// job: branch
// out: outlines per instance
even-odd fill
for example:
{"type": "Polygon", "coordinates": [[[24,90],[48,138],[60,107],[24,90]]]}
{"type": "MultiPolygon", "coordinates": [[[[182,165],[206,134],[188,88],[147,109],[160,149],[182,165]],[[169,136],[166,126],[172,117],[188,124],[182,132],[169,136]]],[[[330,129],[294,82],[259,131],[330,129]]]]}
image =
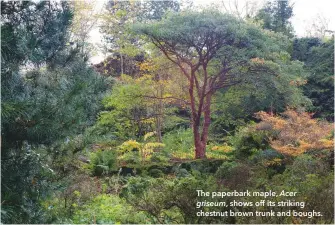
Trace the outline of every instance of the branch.
{"type": "Polygon", "coordinates": [[[185,104],[189,105],[190,103],[183,99],[175,97],[170,96],[168,97],[160,97],[145,95],[126,95],[126,97],[139,98],[144,98],[157,99],[159,100],[172,99],[184,102],[185,104]]]}
{"type": "MultiPolygon", "coordinates": [[[[190,76],[185,69],[181,64],[181,63],[177,61],[172,59],[168,53],[166,48],[160,43],[160,41],[153,37],[151,37],[153,44],[159,48],[168,59],[177,65],[178,65],[178,67],[182,70],[183,74],[187,77],[188,80],[190,80],[190,76]]],[[[173,53],[177,55],[177,53],[175,52],[171,52],[173,53]]]]}
{"type": "Polygon", "coordinates": [[[199,96],[201,96],[201,99],[200,97],[199,102],[198,111],[200,115],[203,109],[204,99],[206,95],[207,81],[208,77],[207,70],[207,64],[203,64],[202,66],[204,73],[204,83],[202,89],[202,90],[199,89],[198,92],[201,91],[201,92],[201,95],[199,92],[199,96]]]}
{"type": "Polygon", "coordinates": [[[158,116],[164,116],[164,114],[156,113],[158,114],[152,114],[145,117],[139,118],[136,119],[127,117],[127,119],[132,120],[137,122],[145,120],[152,118],[154,118],[158,116]]]}
{"type": "Polygon", "coordinates": [[[192,70],[191,73],[191,79],[189,81],[189,89],[190,99],[190,103],[192,114],[192,123],[197,122],[199,121],[196,121],[200,119],[200,114],[199,116],[196,112],[195,106],[194,89],[193,89],[194,87],[194,83],[195,71],[192,70]]]}
{"type": "MultiPolygon", "coordinates": [[[[197,91],[198,97],[200,100],[200,87],[199,82],[195,74],[195,83],[197,91]]],[[[200,73],[199,70],[198,72],[200,73]]]]}
{"type": "Polygon", "coordinates": [[[213,90],[214,92],[219,89],[226,87],[228,87],[236,85],[242,83],[242,80],[237,80],[239,81],[228,82],[224,82],[220,84],[217,86],[213,87],[213,90]]]}

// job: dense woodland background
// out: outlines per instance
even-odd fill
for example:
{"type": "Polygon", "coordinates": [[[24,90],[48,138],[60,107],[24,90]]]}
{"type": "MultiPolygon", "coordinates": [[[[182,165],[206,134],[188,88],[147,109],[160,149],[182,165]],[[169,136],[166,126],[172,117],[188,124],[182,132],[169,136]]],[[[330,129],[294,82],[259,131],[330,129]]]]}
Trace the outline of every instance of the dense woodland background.
{"type": "MultiPolygon", "coordinates": [[[[143,2],[109,1],[101,13],[93,13],[94,3],[82,2],[7,2],[1,1],[1,223],[8,223],[334,223],[334,156],[333,152],[334,88],[334,36],[325,36],[325,26],[320,25],[307,37],[296,37],[290,21],[295,9],[288,2],[282,1],[267,2],[261,9],[243,15],[223,13],[212,7],[197,9],[191,2],[161,1],[143,2]],[[307,201],[306,208],[290,207],[302,211],[321,211],[323,217],[196,217],[197,188],[209,191],[222,190],[279,191],[286,190],[300,192],[295,201],[307,201]],[[94,66],[89,60],[95,50],[89,40],[89,34],[97,22],[104,37],[103,47],[109,57],[94,66]]],[[[219,207],[202,207],[204,211],[222,211],[219,207]]],[[[247,207],[229,207],[235,211],[248,211],[247,207]]],[[[263,207],[264,212],[272,207],[263,207]]]]}

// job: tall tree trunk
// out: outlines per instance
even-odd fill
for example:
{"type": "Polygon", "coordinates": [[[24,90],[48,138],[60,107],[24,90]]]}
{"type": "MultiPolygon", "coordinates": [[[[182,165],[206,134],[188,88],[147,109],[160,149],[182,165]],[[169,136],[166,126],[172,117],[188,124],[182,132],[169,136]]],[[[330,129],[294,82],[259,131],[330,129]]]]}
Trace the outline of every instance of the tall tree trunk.
{"type": "Polygon", "coordinates": [[[210,123],[210,118],[211,112],[210,108],[211,102],[211,93],[208,93],[205,98],[206,98],[204,108],[204,121],[202,129],[201,140],[203,148],[203,153],[204,159],[206,156],[206,148],[208,136],[209,129],[210,123]]]}
{"type": "MultiPolygon", "coordinates": [[[[158,104],[156,104],[156,111],[158,114],[156,117],[156,136],[157,142],[162,142],[162,133],[163,115],[163,95],[163,85],[161,84],[160,84],[158,89],[157,87],[157,93],[156,93],[159,98],[158,100],[158,104]]],[[[159,82],[161,79],[161,77],[159,73],[158,76],[159,82]]]]}
{"type": "Polygon", "coordinates": [[[202,131],[200,134],[200,115],[198,119],[194,120],[193,121],[193,131],[194,135],[195,151],[195,158],[199,159],[206,158],[206,148],[210,123],[210,118],[211,110],[210,112],[211,93],[207,94],[205,98],[203,114],[204,114],[204,121],[202,127],[202,131]]]}
{"type": "Polygon", "coordinates": [[[156,93],[159,98],[158,101],[158,103],[155,103],[155,110],[157,113],[156,117],[155,115],[156,129],[156,141],[158,142],[162,142],[162,132],[163,114],[163,103],[162,96],[163,98],[162,91],[161,87],[157,89],[157,93],[156,93]]]}
{"type": "Polygon", "coordinates": [[[158,117],[157,132],[158,142],[162,142],[162,133],[163,117],[163,99],[162,101],[163,95],[163,87],[161,84],[160,88],[160,92],[159,107],[159,112],[158,110],[159,114],[158,117]]]}
{"type": "Polygon", "coordinates": [[[121,74],[124,74],[124,69],[123,66],[124,68],[123,63],[123,57],[122,53],[120,53],[120,57],[121,69],[121,74]]]}
{"type": "Polygon", "coordinates": [[[198,159],[202,159],[206,158],[206,146],[200,139],[197,144],[195,146],[195,158],[198,159]]]}
{"type": "Polygon", "coordinates": [[[201,140],[201,136],[199,131],[200,127],[200,124],[194,124],[193,127],[194,140],[195,148],[195,157],[196,159],[205,158],[205,146],[204,146],[202,141],[201,140]]]}
{"type": "MultiPolygon", "coordinates": [[[[206,135],[204,140],[203,138],[203,134],[200,133],[201,123],[201,117],[203,113],[203,104],[207,104],[207,96],[205,100],[204,98],[207,82],[207,80],[205,80],[203,89],[201,90],[200,90],[196,80],[195,73],[194,69],[191,74],[190,85],[189,92],[190,94],[192,118],[192,125],[194,138],[195,152],[195,158],[197,159],[201,159],[206,157],[206,147],[207,135],[206,135]],[[196,106],[194,94],[194,87],[198,88],[197,89],[197,92],[199,96],[199,104],[197,108],[196,106]]],[[[209,126],[209,123],[204,123],[205,126],[209,126]]],[[[208,131],[208,127],[206,129],[202,129],[208,131]]]]}

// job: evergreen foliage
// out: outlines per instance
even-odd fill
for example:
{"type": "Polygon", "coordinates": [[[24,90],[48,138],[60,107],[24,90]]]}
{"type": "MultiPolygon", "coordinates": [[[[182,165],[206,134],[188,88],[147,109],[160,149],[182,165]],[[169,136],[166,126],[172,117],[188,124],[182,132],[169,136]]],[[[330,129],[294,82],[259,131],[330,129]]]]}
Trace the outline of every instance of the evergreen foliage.
{"type": "MultiPolygon", "coordinates": [[[[8,224],[82,223],[183,224],[208,223],[227,224],[303,224],[334,223],[334,142],[333,113],[334,87],[334,39],[302,38],[290,39],[294,34],[289,21],[294,10],[287,1],[277,1],[266,4],[254,18],[240,19],[212,8],[195,9],[186,1],[109,1],[104,12],[95,12],[93,3],[81,2],[26,1],[16,2],[1,1],[1,223],[8,224]],[[197,189],[207,192],[258,191],[294,191],[300,193],[289,200],[306,203],[304,207],[293,206],[288,208],[266,205],[257,207],[239,206],[232,202],[254,202],[264,200],[262,196],[224,196],[217,200],[209,196],[198,196],[197,189]],[[266,216],[197,216],[200,211],[207,213],[214,212],[285,211],[286,209],[304,212],[319,211],[323,216],[266,216]],[[88,61],[92,53],[89,34],[99,22],[110,54],[100,63],[92,66],[88,61]],[[209,206],[213,201],[221,201],[230,204],[209,206]]],[[[288,196],[278,196],[265,199],[272,201],[288,201],[288,196]]]]}
{"type": "Polygon", "coordinates": [[[264,7],[260,10],[259,11],[255,17],[256,21],[261,21],[262,25],[263,28],[277,32],[280,32],[288,36],[292,37],[293,35],[293,28],[290,19],[293,15],[293,6],[289,4],[289,0],[277,0],[273,1],[267,1],[267,2],[264,7]]]}

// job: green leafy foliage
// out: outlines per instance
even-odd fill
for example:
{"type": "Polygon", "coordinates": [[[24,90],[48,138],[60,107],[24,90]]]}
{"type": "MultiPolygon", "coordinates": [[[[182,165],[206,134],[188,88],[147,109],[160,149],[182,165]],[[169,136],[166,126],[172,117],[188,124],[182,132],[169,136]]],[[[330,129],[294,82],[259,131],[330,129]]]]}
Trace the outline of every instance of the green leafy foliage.
{"type": "Polygon", "coordinates": [[[324,162],[310,156],[304,155],[297,158],[292,165],[288,167],[283,174],[277,175],[273,178],[274,180],[271,186],[274,190],[280,190],[289,188],[291,190],[298,191],[299,195],[298,200],[307,202],[304,211],[315,210],[319,210],[323,212],[323,218],[299,218],[300,223],[313,223],[322,221],[326,223],[332,221],[331,216],[335,206],[330,201],[329,195],[333,195],[334,191],[334,184],[333,171],[328,168],[324,162]]]}
{"type": "Polygon", "coordinates": [[[72,13],[67,3],[43,2],[38,3],[28,2],[1,2],[1,8],[2,12],[1,17],[4,22],[1,25],[2,61],[1,71],[2,119],[2,149],[1,153],[2,183],[2,197],[7,202],[3,208],[8,208],[4,222],[9,223],[42,223],[45,218],[40,207],[40,201],[44,199],[52,187],[51,178],[45,172],[46,168],[58,168],[51,163],[54,156],[68,155],[54,149],[61,142],[69,142],[71,136],[75,136],[93,123],[100,106],[99,98],[106,87],[102,78],[86,65],[85,61],[76,53],[76,49],[66,45],[69,36],[67,30],[71,23],[72,13]],[[9,212],[16,212],[17,217],[9,212]],[[36,153],[38,157],[31,157],[36,153]]]}
{"type": "Polygon", "coordinates": [[[333,122],[333,113],[334,109],[333,105],[334,99],[334,70],[333,66],[334,56],[334,43],[333,39],[323,41],[318,38],[310,37],[312,38],[300,38],[294,40],[293,45],[292,57],[305,63],[305,67],[309,74],[306,84],[303,89],[305,95],[312,100],[313,106],[309,107],[309,111],[315,112],[315,117],[323,118],[333,122]]]}
{"type": "MultiPolygon", "coordinates": [[[[132,35],[129,29],[128,25],[133,23],[135,21],[143,21],[158,20],[162,18],[166,12],[170,11],[179,11],[180,4],[176,1],[143,2],[131,1],[108,1],[107,6],[107,11],[101,16],[104,21],[102,28],[103,33],[109,45],[109,48],[120,53],[121,61],[122,61],[123,54],[128,55],[136,55],[140,49],[134,47],[134,46],[138,47],[143,45],[136,36],[132,35]]],[[[120,71],[123,71],[122,67],[120,71]]]]}
{"type": "Polygon", "coordinates": [[[235,162],[224,162],[218,169],[215,175],[215,176],[220,178],[225,177],[227,177],[231,175],[231,170],[235,168],[237,165],[237,163],[235,162]]]}
{"type": "Polygon", "coordinates": [[[310,98],[313,104],[311,111],[316,112],[315,116],[327,119],[327,120],[332,121],[334,116],[334,104],[333,106],[334,98],[334,69],[333,65],[334,57],[334,40],[329,40],[319,45],[321,46],[311,48],[309,53],[309,57],[306,61],[306,66],[310,72],[307,84],[304,89],[306,96],[310,98]]]}
{"type": "Polygon", "coordinates": [[[187,98],[189,102],[188,106],[191,112],[191,118],[194,140],[196,158],[204,158],[206,154],[206,145],[210,123],[212,98],[219,89],[227,90],[231,86],[242,84],[242,88],[248,87],[255,90],[262,88],[259,98],[261,107],[271,107],[275,105],[283,109],[285,105],[304,106],[310,102],[302,94],[301,90],[297,86],[305,83],[305,77],[301,62],[290,61],[290,55],[286,52],[288,48],[288,39],[283,35],[267,32],[252,24],[247,23],[227,14],[223,14],[216,10],[202,10],[171,14],[157,23],[145,24],[137,24],[133,27],[133,31],[146,35],[157,48],[172,62],[181,69],[183,75],[188,82],[189,95],[187,98]],[[289,93],[283,96],[282,93],[289,93]]]}
{"type": "Polygon", "coordinates": [[[46,193],[52,186],[49,181],[55,176],[54,171],[44,162],[43,157],[38,150],[34,148],[25,142],[21,150],[11,151],[6,156],[2,155],[1,168],[2,190],[1,194],[2,202],[2,221],[9,223],[42,222],[44,221],[44,217],[43,213],[40,209],[40,200],[46,197],[46,193]]]}
{"type": "Polygon", "coordinates": [[[232,145],[235,149],[235,153],[237,158],[245,158],[250,156],[259,151],[268,149],[270,147],[269,142],[269,132],[272,132],[267,130],[266,131],[267,127],[261,128],[265,130],[256,130],[254,126],[250,126],[248,127],[244,127],[237,131],[235,135],[233,136],[229,136],[228,138],[228,142],[232,144],[232,145]]]}
{"type": "Polygon", "coordinates": [[[86,223],[99,224],[134,224],[132,223],[145,224],[150,221],[144,212],[136,212],[131,205],[127,204],[124,200],[116,196],[103,194],[98,196],[91,201],[82,207],[77,209],[76,210],[73,217],[73,223],[80,224],[86,223]]]}
{"type": "Polygon", "coordinates": [[[271,30],[277,32],[281,32],[289,36],[293,36],[293,28],[290,19],[293,15],[293,5],[289,5],[289,1],[287,0],[283,1],[277,0],[275,1],[267,1],[264,7],[257,12],[256,18],[255,16],[256,21],[262,21],[262,24],[263,28],[271,30]]]}
{"type": "Polygon", "coordinates": [[[215,190],[216,186],[215,181],[212,177],[205,177],[195,173],[193,175],[170,179],[160,178],[155,179],[142,177],[136,178],[131,178],[128,182],[128,186],[123,192],[123,194],[129,203],[135,208],[147,212],[152,218],[152,222],[157,223],[199,223],[222,222],[232,222],[231,218],[223,218],[218,217],[214,218],[206,217],[196,217],[196,210],[195,206],[198,198],[195,190],[199,189],[211,191],[211,190],[215,190]]]}
{"type": "Polygon", "coordinates": [[[117,168],[117,155],[115,150],[104,150],[106,151],[99,150],[95,151],[97,152],[92,152],[90,156],[90,162],[89,169],[90,169],[93,176],[96,176],[107,175],[111,172],[116,170],[117,168]]]}
{"type": "MultiPolygon", "coordinates": [[[[166,223],[271,224],[333,223],[334,165],[332,124],[325,121],[311,118],[312,113],[306,113],[305,109],[316,112],[313,116],[331,121],[333,113],[333,41],[313,38],[297,38],[291,43],[288,37],[292,35],[289,19],[292,15],[292,8],[287,2],[275,1],[261,9],[255,19],[261,21],[258,25],[211,8],[197,10],[183,7],[184,2],[166,1],[136,2],[109,1],[106,14],[100,15],[103,22],[101,29],[108,43],[108,57],[101,64],[89,66],[87,62],[90,50],[86,44],[88,31],[94,19],[83,13],[86,9],[85,3],[49,2],[1,2],[1,101],[1,180],[1,223],[57,223],[162,224],[166,223]],[[196,216],[199,211],[250,211],[250,207],[218,207],[198,206],[200,201],[214,201],[212,197],[198,196],[197,190],[211,191],[296,191],[300,194],[293,200],[306,202],[305,209],[291,208],[306,211],[321,211],[322,217],[268,217],[196,216]],[[195,159],[194,151],[200,145],[206,159],[195,159]],[[136,20],[142,23],[130,27],[136,20]]],[[[220,201],[261,201],[262,197],[235,197],[225,196],[220,201]]],[[[256,209],[262,211],[279,210],[271,206],[261,206],[256,209]]],[[[283,196],[277,196],[275,200],[288,200],[283,196]]]]}
{"type": "Polygon", "coordinates": [[[72,170],[72,176],[64,176],[62,179],[58,180],[57,185],[55,185],[50,189],[54,192],[48,194],[47,198],[44,198],[41,202],[42,207],[41,210],[43,213],[43,220],[47,223],[73,223],[72,218],[76,210],[84,205],[102,192],[102,186],[100,181],[89,176],[77,170],[72,170]]]}
{"type": "Polygon", "coordinates": [[[103,103],[106,108],[111,110],[101,112],[99,118],[99,125],[109,127],[115,136],[124,140],[132,138],[134,139],[138,138],[151,131],[152,131],[151,126],[153,123],[154,115],[153,109],[150,107],[151,103],[142,99],[141,96],[146,94],[146,89],[134,80],[128,76],[123,75],[126,85],[119,84],[114,86],[112,94],[104,98],[103,103]]]}
{"type": "Polygon", "coordinates": [[[188,153],[192,153],[193,151],[194,146],[194,142],[192,138],[192,130],[190,129],[179,129],[179,130],[168,133],[164,135],[163,142],[165,145],[164,150],[170,154],[178,156],[178,154],[188,153]]]}
{"type": "Polygon", "coordinates": [[[63,61],[59,61],[66,47],[67,36],[68,34],[67,30],[71,23],[72,13],[67,2],[60,3],[50,2],[41,2],[37,3],[31,2],[1,2],[1,17],[4,22],[1,26],[2,33],[1,36],[2,54],[1,59],[2,71],[7,73],[9,68],[17,68],[18,66],[28,62],[40,65],[46,62],[50,67],[55,63],[65,62],[63,61]]]}

